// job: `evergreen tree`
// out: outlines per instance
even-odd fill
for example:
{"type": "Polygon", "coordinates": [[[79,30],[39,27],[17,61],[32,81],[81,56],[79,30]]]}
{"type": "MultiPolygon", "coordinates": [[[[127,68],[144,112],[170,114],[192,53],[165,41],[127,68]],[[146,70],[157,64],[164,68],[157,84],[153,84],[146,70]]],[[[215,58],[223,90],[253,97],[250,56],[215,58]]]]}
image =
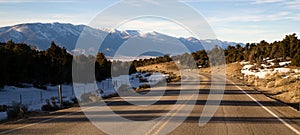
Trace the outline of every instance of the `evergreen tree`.
{"type": "Polygon", "coordinates": [[[289,35],[290,42],[289,45],[290,46],[289,49],[290,49],[289,52],[289,57],[293,58],[294,56],[297,52],[299,48],[298,44],[298,40],[295,33],[291,35],[289,35]]]}
{"type": "Polygon", "coordinates": [[[111,75],[110,72],[111,68],[110,64],[111,65],[106,58],[103,53],[97,53],[96,57],[95,68],[96,77],[97,81],[100,81],[105,79],[111,75]]]}
{"type": "Polygon", "coordinates": [[[299,48],[296,54],[295,54],[292,60],[292,63],[290,63],[294,66],[296,66],[300,67],[300,50],[299,48]]]}

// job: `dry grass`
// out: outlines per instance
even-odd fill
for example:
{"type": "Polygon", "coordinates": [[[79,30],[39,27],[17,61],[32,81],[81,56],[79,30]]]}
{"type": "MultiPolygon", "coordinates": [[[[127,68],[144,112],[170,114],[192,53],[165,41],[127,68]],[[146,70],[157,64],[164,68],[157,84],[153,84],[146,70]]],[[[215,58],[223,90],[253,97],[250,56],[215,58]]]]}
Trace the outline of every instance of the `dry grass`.
{"type": "MultiPolygon", "coordinates": [[[[232,63],[230,64],[226,64],[226,75],[232,77],[239,77],[237,78],[241,77],[241,70],[243,66],[241,64],[237,63],[232,63]]],[[[199,71],[202,72],[207,73],[211,73],[211,68],[209,67],[207,68],[200,68],[199,71]]]]}
{"type": "Polygon", "coordinates": [[[271,81],[267,83],[266,88],[271,88],[275,87],[275,81],[271,81]]]}
{"type": "Polygon", "coordinates": [[[276,73],[272,75],[267,75],[264,79],[260,79],[254,76],[249,76],[245,78],[244,82],[249,85],[255,86],[257,89],[265,94],[270,96],[275,99],[279,100],[286,103],[296,103],[300,102],[300,82],[298,78],[294,76],[296,74],[292,72],[287,72],[289,73],[276,73]],[[293,77],[283,78],[286,76],[291,76],[293,77]]]}
{"type": "Polygon", "coordinates": [[[272,96],[275,97],[273,98],[279,99],[284,102],[289,103],[298,103],[300,100],[300,82],[295,82],[297,83],[292,83],[288,85],[287,85],[277,88],[277,90],[282,91],[276,94],[272,96]]]}
{"type": "Polygon", "coordinates": [[[178,67],[174,62],[166,62],[168,63],[164,63],[152,65],[142,67],[138,67],[137,70],[141,72],[145,71],[146,72],[153,72],[168,73],[172,73],[178,76],[180,75],[178,67]]]}
{"type": "Polygon", "coordinates": [[[174,82],[182,80],[181,79],[178,65],[175,64],[177,63],[171,62],[166,62],[168,63],[164,63],[152,65],[142,67],[138,67],[137,70],[140,72],[159,72],[164,74],[168,74],[169,76],[169,80],[166,81],[170,82],[174,82]]]}

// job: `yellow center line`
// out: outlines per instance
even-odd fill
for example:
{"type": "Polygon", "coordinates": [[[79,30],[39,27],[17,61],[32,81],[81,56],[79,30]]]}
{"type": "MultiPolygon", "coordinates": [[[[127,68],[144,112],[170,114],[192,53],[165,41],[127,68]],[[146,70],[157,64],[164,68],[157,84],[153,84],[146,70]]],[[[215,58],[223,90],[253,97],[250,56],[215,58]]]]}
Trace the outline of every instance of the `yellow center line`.
{"type": "Polygon", "coordinates": [[[179,109],[174,108],[177,110],[171,114],[171,116],[168,115],[163,118],[150,129],[146,134],[147,135],[149,135],[152,131],[153,133],[153,130],[159,125],[161,125],[153,134],[153,135],[157,135],[169,122],[181,109],[185,106],[187,102],[191,100],[195,95],[194,93],[186,102],[186,103],[181,105],[178,107],[177,108],[179,109]],[[163,123],[163,120],[167,118],[168,117],[169,117],[164,123],[160,124],[162,121],[163,123]]]}

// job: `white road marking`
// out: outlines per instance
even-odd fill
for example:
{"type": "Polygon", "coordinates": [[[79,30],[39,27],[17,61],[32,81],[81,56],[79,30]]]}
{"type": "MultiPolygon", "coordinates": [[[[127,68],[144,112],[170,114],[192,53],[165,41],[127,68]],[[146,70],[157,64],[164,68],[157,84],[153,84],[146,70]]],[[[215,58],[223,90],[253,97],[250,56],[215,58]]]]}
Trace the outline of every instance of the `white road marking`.
{"type": "Polygon", "coordinates": [[[287,127],[293,131],[295,133],[299,135],[300,135],[300,131],[299,131],[293,127],[289,124],[274,113],[266,107],[263,105],[258,101],[250,95],[240,87],[231,81],[230,82],[232,83],[244,93],[255,102],[259,105],[270,114],[276,118],[281,122],[287,127]]]}
{"type": "MultiPolygon", "coordinates": [[[[62,115],[52,118],[41,121],[34,123],[26,125],[16,128],[8,130],[1,132],[0,133],[0,134],[4,134],[18,130],[33,126],[43,123],[54,120],[60,118],[67,116],[68,116],[78,113],[86,111],[95,108],[93,107],[88,107],[90,108],[83,109],[75,112],[69,113],[62,115]]],[[[119,101],[120,100],[116,100],[116,101],[109,102],[108,104],[119,101]]]]}
{"type": "Polygon", "coordinates": [[[66,114],[52,118],[41,121],[34,123],[23,126],[9,130],[1,132],[0,133],[0,134],[4,134],[15,131],[21,129],[22,129],[36,125],[50,121],[60,118],[71,115],[85,111],[93,108],[94,107],[89,107],[89,108],[82,110],[66,114]]]}

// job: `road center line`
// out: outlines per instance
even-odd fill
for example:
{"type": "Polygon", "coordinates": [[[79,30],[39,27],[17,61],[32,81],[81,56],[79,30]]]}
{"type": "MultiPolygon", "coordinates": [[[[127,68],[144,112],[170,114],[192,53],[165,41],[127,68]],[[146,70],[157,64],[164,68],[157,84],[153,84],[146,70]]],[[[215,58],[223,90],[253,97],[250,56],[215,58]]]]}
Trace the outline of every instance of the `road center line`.
{"type": "MultiPolygon", "coordinates": [[[[189,99],[185,102],[185,104],[183,104],[179,106],[176,108],[174,109],[176,109],[175,112],[174,112],[170,114],[168,114],[160,120],[149,130],[148,131],[146,134],[146,135],[150,135],[153,131],[153,135],[157,135],[168,123],[180,110],[184,107],[187,102],[188,102],[196,95],[192,94],[194,95],[191,95],[189,99]],[[157,130],[157,131],[154,132],[154,131],[154,129],[158,126],[161,125],[157,130]],[[168,116],[169,117],[164,123],[163,120],[165,120],[168,116]]],[[[185,80],[189,79],[187,78],[185,79],[183,80],[185,80]]]]}
{"type": "Polygon", "coordinates": [[[259,105],[270,114],[276,118],[281,122],[287,127],[293,131],[295,133],[299,135],[300,135],[300,131],[299,131],[289,124],[274,113],[266,107],[263,105],[258,101],[250,95],[240,87],[231,81],[230,80],[228,80],[232,83],[244,93],[251,99],[259,105]]]}
{"type": "MultiPolygon", "coordinates": [[[[145,135],[150,135],[157,126],[161,124],[159,123],[162,123],[165,118],[166,120],[167,115],[168,116],[173,114],[170,112],[168,113],[167,114],[165,117],[163,117],[156,123],[150,128],[151,129],[147,131],[145,135]]],[[[185,76],[184,75],[185,79],[182,79],[185,81],[189,78],[185,76]]],[[[173,113],[174,115],[174,112],[173,113]]]]}
{"type": "MultiPolygon", "coordinates": [[[[168,120],[163,123],[159,128],[153,135],[157,135],[168,123],[181,109],[186,105],[184,103],[183,105],[179,107],[176,111],[176,112],[173,113],[168,120]]],[[[192,95],[186,102],[186,103],[192,99],[192,97],[196,96],[194,95],[192,95]]]]}

